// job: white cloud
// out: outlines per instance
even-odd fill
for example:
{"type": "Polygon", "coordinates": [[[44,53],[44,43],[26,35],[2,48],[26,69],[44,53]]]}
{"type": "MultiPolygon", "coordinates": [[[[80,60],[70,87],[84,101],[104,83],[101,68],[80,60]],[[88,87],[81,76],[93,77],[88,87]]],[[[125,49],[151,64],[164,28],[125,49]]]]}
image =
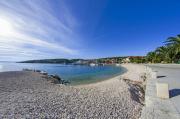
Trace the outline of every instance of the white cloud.
{"type": "MultiPolygon", "coordinates": [[[[67,6],[63,2],[59,9],[63,11],[58,12],[54,10],[52,5],[48,1],[42,0],[44,1],[38,0],[14,0],[10,1],[4,0],[0,0],[0,19],[6,20],[10,24],[12,25],[13,29],[10,34],[0,34],[0,57],[3,59],[11,57],[11,58],[18,57],[22,59],[35,58],[43,58],[50,57],[67,56],[76,55],[80,52],[76,49],[74,47],[79,45],[79,37],[76,33],[77,28],[78,24],[71,12],[69,11],[67,6]]],[[[0,28],[2,30],[4,29],[0,28]]]]}

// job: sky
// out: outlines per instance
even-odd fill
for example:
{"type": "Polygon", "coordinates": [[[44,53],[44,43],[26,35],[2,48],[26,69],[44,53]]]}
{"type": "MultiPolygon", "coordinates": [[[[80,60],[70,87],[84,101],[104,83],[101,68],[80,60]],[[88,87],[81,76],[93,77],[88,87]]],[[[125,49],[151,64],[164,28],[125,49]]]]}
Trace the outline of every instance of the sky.
{"type": "Polygon", "coordinates": [[[142,56],[147,54],[147,52],[154,50],[156,47],[161,46],[166,39],[171,36],[175,36],[180,33],[180,0],[0,0],[0,61],[18,61],[36,59],[65,58],[85,58],[85,59],[116,56],[142,56]]]}

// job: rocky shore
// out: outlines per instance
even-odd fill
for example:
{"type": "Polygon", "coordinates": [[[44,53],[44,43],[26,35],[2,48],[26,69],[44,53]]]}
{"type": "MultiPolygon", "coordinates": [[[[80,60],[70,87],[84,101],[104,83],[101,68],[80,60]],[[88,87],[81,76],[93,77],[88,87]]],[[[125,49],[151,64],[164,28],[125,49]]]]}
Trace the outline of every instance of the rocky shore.
{"type": "MultiPolygon", "coordinates": [[[[141,111],[143,104],[143,92],[140,85],[134,83],[125,81],[122,76],[118,76],[114,78],[104,81],[92,84],[75,86],[67,86],[62,84],[58,84],[52,83],[52,80],[49,80],[41,74],[37,72],[27,71],[21,71],[19,72],[6,72],[0,73],[0,118],[50,118],[81,119],[93,118],[102,119],[110,118],[129,119],[136,119],[140,117],[141,111]]],[[[128,67],[125,66],[129,71],[128,67]]]]}

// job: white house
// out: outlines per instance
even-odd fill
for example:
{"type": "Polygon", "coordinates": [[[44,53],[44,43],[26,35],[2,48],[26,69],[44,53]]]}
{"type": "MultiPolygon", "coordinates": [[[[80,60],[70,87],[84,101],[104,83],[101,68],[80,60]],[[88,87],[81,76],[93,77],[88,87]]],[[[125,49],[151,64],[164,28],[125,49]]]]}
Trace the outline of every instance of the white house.
{"type": "Polygon", "coordinates": [[[130,63],[130,57],[128,57],[124,59],[123,58],[122,63],[130,63]]]}

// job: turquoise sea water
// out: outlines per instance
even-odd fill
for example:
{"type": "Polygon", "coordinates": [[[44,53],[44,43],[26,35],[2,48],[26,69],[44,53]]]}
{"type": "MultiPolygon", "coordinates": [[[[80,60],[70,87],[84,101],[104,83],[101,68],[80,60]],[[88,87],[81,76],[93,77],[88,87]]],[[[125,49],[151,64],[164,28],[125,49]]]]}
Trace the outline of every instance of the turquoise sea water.
{"type": "Polygon", "coordinates": [[[83,84],[91,83],[103,80],[116,76],[125,72],[125,70],[124,68],[110,65],[106,66],[96,66],[92,67],[88,66],[72,65],[53,64],[43,64],[25,63],[20,63],[4,62],[0,62],[0,72],[7,71],[21,71],[23,68],[34,69],[42,70],[47,72],[50,74],[56,74],[58,75],[65,80],[66,80],[70,81],[72,85],[83,84]]]}

